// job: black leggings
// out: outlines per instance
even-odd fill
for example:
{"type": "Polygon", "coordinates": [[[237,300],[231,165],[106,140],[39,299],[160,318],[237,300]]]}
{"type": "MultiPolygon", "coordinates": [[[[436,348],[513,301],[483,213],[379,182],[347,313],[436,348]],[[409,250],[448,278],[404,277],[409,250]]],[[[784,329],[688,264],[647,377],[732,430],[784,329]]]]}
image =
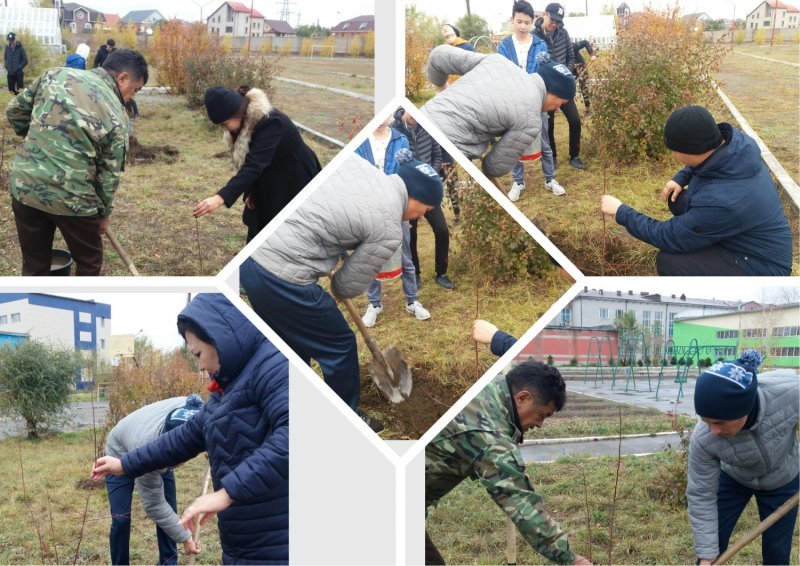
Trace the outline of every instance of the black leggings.
{"type": "MultiPolygon", "coordinates": [[[[580,153],[581,123],[580,117],[574,99],[571,99],[560,108],[569,123],[569,149],[570,159],[578,157],[580,153]]],[[[557,153],[554,134],[554,110],[548,113],[549,139],[554,161],[557,157],[557,153]]]]}
{"type": "MultiPolygon", "coordinates": [[[[449,231],[441,206],[438,206],[424,215],[433,230],[435,240],[435,267],[437,276],[447,274],[449,249],[449,231]]],[[[411,237],[410,241],[412,258],[417,275],[421,273],[419,264],[419,260],[417,250],[417,226],[418,220],[411,220],[411,237]]]]}

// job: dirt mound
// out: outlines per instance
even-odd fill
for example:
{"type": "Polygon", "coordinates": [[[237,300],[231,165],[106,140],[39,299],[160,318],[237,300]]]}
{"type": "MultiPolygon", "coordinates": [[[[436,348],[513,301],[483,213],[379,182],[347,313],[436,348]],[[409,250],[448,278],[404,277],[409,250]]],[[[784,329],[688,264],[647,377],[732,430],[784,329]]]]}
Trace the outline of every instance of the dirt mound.
{"type": "Polygon", "coordinates": [[[179,150],[173,146],[166,145],[146,146],[141,144],[136,136],[130,136],[129,141],[129,147],[126,162],[130,164],[142,164],[154,162],[162,153],[165,157],[164,161],[168,164],[175,164],[178,160],[179,150]]]}
{"type": "Polygon", "coordinates": [[[384,422],[385,430],[381,435],[384,439],[418,439],[448,410],[463,393],[463,386],[444,384],[428,376],[426,367],[412,367],[413,383],[412,393],[407,401],[394,405],[388,402],[373,384],[365,365],[361,370],[361,393],[360,408],[370,415],[375,416],[384,422]]]}

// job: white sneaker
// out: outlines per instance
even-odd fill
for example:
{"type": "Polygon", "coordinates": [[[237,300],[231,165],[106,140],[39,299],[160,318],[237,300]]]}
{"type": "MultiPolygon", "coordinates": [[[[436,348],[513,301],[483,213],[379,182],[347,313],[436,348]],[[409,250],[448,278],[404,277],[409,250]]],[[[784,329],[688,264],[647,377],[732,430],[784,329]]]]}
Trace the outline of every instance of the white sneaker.
{"type": "Polygon", "coordinates": [[[549,182],[545,182],[545,188],[551,191],[555,195],[560,196],[565,194],[566,190],[554,179],[549,182]]]}
{"type": "Polygon", "coordinates": [[[521,191],[525,188],[525,184],[520,184],[515,181],[512,185],[511,189],[509,190],[508,197],[510,201],[514,202],[518,200],[520,196],[521,191]]]}
{"type": "Polygon", "coordinates": [[[370,328],[374,326],[376,322],[377,316],[383,311],[382,306],[375,307],[373,304],[369,304],[366,312],[362,319],[363,322],[366,327],[370,328]]]}
{"type": "Polygon", "coordinates": [[[413,314],[419,320],[425,320],[429,319],[431,315],[429,311],[425,309],[419,301],[415,301],[414,303],[406,305],[406,310],[409,314],[413,314]]]}

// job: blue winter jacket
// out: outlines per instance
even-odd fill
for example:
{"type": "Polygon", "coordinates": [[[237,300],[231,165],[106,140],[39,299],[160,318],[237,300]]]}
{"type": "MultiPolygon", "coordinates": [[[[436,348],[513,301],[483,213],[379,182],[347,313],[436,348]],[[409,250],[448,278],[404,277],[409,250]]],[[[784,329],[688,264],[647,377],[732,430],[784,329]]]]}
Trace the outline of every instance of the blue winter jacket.
{"type": "MultiPolygon", "coordinates": [[[[538,68],[537,55],[542,52],[548,52],[548,47],[547,42],[535,35],[531,34],[532,39],[532,43],[528,51],[526,66],[525,70],[530,74],[536,72],[538,68]]],[[[506,37],[501,41],[497,52],[513,62],[513,63],[520,67],[520,62],[518,61],[516,49],[513,42],[513,34],[506,37]]]]}
{"type": "Polygon", "coordinates": [[[734,254],[745,273],[758,276],[790,276],[792,261],[792,235],[776,187],[760,156],[760,151],[754,140],[729,124],[718,124],[726,143],[697,168],[684,167],[672,179],[682,187],[688,185],[683,213],[665,221],[653,219],[623,204],[619,208],[615,216],[617,223],[623,225],[631,235],[652,245],[667,253],[688,253],[713,245],[719,245],[734,254]]]}
{"type": "Polygon", "coordinates": [[[222,294],[200,294],[178,315],[193,322],[206,332],[217,350],[221,367],[215,378],[225,391],[212,393],[203,409],[186,424],[127,454],[121,459],[126,475],[135,477],[154,470],[177,465],[207,450],[215,491],[224,488],[235,503],[217,515],[224,564],[272,564],[289,563],[289,548],[288,361],[222,294]]]}
{"type": "Polygon", "coordinates": [[[67,56],[65,66],[81,70],[86,70],[86,59],[76,53],[74,53],[67,56]]]}
{"type": "MultiPolygon", "coordinates": [[[[398,166],[396,158],[396,152],[403,148],[410,148],[409,142],[405,135],[393,128],[390,128],[391,132],[391,138],[387,146],[383,172],[388,175],[395,174],[398,166]]],[[[354,152],[374,165],[376,164],[368,138],[354,152]]]]}

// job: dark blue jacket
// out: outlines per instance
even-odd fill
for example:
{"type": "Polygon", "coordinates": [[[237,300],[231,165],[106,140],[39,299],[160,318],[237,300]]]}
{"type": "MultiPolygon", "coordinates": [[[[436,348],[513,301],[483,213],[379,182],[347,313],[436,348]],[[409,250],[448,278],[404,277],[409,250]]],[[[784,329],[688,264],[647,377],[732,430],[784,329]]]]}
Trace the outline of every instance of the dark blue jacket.
{"type": "Polygon", "coordinates": [[[490,344],[490,351],[495,355],[499,357],[506,353],[517,341],[516,338],[500,330],[497,330],[492,337],[490,344]]]}
{"type": "Polygon", "coordinates": [[[235,503],[217,515],[224,564],[289,563],[289,546],[288,361],[222,294],[200,294],[178,315],[195,323],[208,334],[217,350],[221,367],[216,377],[225,392],[212,393],[203,409],[186,424],[163,435],[157,440],[128,453],[121,461],[126,475],[135,477],[154,470],[177,465],[207,450],[215,491],[224,488],[235,503]]]}
{"type": "MultiPolygon", "coordinates": [[[[538,68],[537,55],[541,52],[548,52],[548,44],[538,36],[531,34],[532,43],[529,49],[525,69],[529,74],[536,72],[538,68]]],[[[510,60],[518,66],[521,66],[517,58],[517,53],[513,41],[513,34],[506,37],[501,41],[497,52],[510,60]]]]}
{"type": "Polygon", "coordinates": [[[81,70],[86,70],[86,59],[76,53],[74,53],[67,56],[65,66],[81,70]]]}
{"type": "MultiPolygon", "coordinates": [[[[398,166],[396,158],[397,151],[403,148],[410,148],[408,139],[401,132],[391,127],[391,137],[386,150],[383,172],[388,175],[395,174],[398,166]]],[[[369,140],[367,138],[354,152],[375,166],[375,160],[369,140]]]]}
{"type": "Polygon", "coordinates": [[[621,205],[616,214],[616,221],[627,229],[630,234],[668,253],[688,253],[713,245],[719,245],[734,254],[743,270],[750,275],[765,276],[790,276],[792,261],[792,236],[777,190],[768,170],[761,160],[760,151],[754,140],[729,124],[721,123],[719,127],[726,143],[697,168],[685,167],[674,176],[673,180],[682,187],[688,185],[683,213],[665,221],[656,220],[638,212],[626,205],[621,205]]]}

